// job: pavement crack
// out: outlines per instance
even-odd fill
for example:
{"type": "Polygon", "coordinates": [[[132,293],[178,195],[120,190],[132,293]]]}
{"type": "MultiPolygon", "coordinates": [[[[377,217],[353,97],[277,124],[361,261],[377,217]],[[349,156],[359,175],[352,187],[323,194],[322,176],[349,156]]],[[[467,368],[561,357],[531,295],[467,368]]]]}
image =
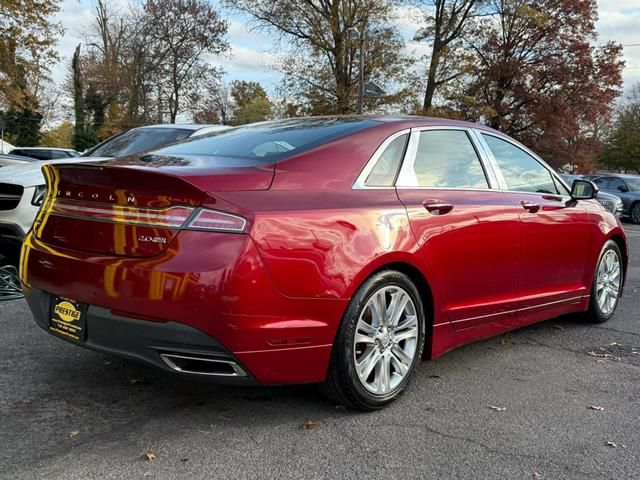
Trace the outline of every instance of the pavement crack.
{"type": "Polygon", "coordinates": [[[387,427],[414,428],[421,428],[436,435],[453,440],[463,441],[477,446],[485,450],[486,452],[510,458],[534,460],[536,462],[546,463],[566,472],[573,474],[577,473],[585,477],[592,477],[596,475],[596,472],[586,472],[579,469],[574,465],[560,464],[550,460],[540,459],[538,456],[514,451],[505,451],[491,446],[469,436],[463,435],[457,435],[441,431],[426,424],[416,423],[411,424],[397,423],[385,423],[377,423],[373,426],[387,427]]]}

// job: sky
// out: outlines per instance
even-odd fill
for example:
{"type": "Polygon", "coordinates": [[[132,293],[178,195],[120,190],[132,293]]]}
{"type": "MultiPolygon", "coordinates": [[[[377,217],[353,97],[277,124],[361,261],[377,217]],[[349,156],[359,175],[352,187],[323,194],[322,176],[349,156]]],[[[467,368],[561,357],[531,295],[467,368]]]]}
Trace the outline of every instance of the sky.
{"type": "MultiPolygon", "coordinates": [[[[213,4],[229,22],[228,41],[231,47],[228,55],[209,59],[212,63],[221,66],[225,71],[225,81],[239,80],[258,81],[273,95],[283,77],[274,66],[278,62],[280,45],[275,37],[267,32],[255,30],[249,18],[235,14],[221,8],[218,0],[211,0],[213,4]]],[[[598,0],[599,18],[597,29],[600,36],[598,43],[614,40],[624,45],[624,58],[626,65],[623,74],[625,91],[640,80],[640,0],[598,0]]],[[[72,54],[77,44],[83,42],[82,27],[90,23],[93,16],[93,0],[64,0],[60,11],[54,19],[63,25],[65,32],[58,44],[58,50],[62,59],[52,70],[54,80],[59,84],[65,79],[72,54]]],[[[427,51],[428,46],[410,41],[419,25],[409,10],[401,10],[398,16],[397,22],[402,35],[407,39],[409,52],[418,57],[427,51]]],[[[108,3],[120,4],[120,8],[126,8],[127,0],[112,0],[108,3]]]]}

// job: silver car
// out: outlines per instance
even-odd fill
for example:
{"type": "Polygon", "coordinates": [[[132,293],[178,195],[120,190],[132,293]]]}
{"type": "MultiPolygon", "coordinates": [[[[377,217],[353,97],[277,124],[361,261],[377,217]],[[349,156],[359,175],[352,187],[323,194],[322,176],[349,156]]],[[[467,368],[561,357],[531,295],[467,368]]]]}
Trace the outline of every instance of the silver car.
{"type": "MultiPolygon", "coordinates": [[[[608,192],[600,190],[597,195],[596,200],[612,213],[619,217],[623,215],[623,202],[621,198],[608,192]]],[[[562,174],[561,176],[570,187],[575,179],[585,179],[590,180],[590,178],[585,178],[579,175],[574,175],[562,174]]]]}

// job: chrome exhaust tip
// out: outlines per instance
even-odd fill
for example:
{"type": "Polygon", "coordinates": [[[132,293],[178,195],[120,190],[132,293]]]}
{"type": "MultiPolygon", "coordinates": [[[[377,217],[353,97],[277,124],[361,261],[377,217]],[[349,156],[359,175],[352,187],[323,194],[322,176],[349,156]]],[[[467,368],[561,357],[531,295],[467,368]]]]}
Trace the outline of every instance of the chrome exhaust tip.
{"type": "Polygon", "coordinates": [[[177,372],[185,374],[203,375],[225,377],[247,377],[248,375],[244,369],[234,361],[210,357],[192,356],[193,355],[170,353],[160,353],[161,358],[169,368],[177,372]]]}

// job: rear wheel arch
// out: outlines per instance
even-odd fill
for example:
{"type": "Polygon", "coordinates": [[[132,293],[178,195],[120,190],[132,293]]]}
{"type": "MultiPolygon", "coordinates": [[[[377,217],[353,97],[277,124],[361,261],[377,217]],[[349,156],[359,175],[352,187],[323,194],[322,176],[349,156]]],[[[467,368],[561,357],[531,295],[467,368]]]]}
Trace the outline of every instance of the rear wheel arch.
{"type": "Polygon", "coordinates": [[[623,257],[623,261],[625,262],[625,266],[628,261],[628,256],[627,245],[624,239],[621,235],[616,233],[616,234],[612,235],[609,239],[614,241],[617,245],[620,250],[623,257]]]}
{"type": "Polygon", "coordinates": [[[433,334],[433,328],[435,316],[435,311],[434,294],[432,286],[423,271],[408,261],[397,260],[387,262],[368,272],[356,281],[354,287],[353,285],[350,297],[371,277],[383,271],[397,271],[406,275],[414,284],[418,290],[424,311],[425,317],[426,340],[423,358],[428,358],[430,357],[433,334]]]}

